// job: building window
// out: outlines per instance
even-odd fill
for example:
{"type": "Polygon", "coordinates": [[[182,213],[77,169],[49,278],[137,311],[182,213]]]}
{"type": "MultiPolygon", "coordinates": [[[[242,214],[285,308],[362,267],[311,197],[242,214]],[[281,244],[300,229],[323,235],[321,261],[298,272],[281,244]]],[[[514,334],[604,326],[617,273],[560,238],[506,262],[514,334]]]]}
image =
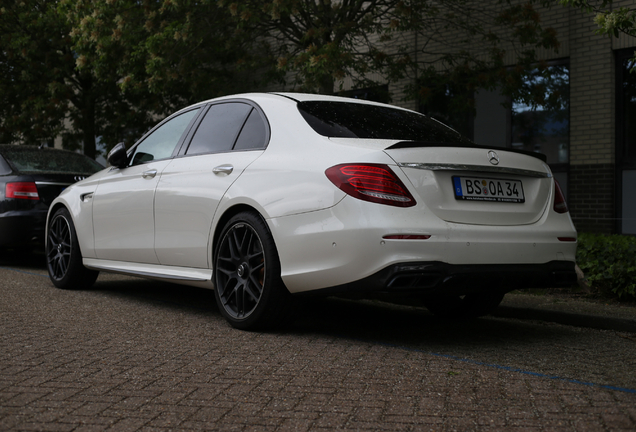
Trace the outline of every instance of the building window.
{"type": "Polygon", "coordinates": [[[617,122],[618,132],[617,137],[619,141],[617,146],[619,159],[622,165],[636,169],[636,120],[636,82],[636,69],[636,60],[633,59],[634,53],[633,49],[628,51],[630,52],[619,54],[618,71],[619,76],[617,81],[618,87],[617,103],[618,102],[617,122]]]}
{"type": "Polygon", "coordinates": [[[550,65],[544,70],[534,70],[525,81],[520,95],[512,100],[511,123],[511,148],[544,153],[554,171],[562,171],[563,165],[569,163],[569,67],[567,63],[550,65]]]}
{"type": "Polygon", "coordinates": [[[618,51],[616,55],[617,63],[616,71],[617,75],[616,114],[616,157],[617,179],[619,187],[617,198],[620,217],[618,228],[619,232],[625,234],[636,234],[636,184],[636,120],[636,71],[631,72],[636,66],[633,48],[628,50],[618,51]]]}
{"type": "Polygon", "coordinates": [[[456,86],[448,84],[431,86],[428,98],[424,101],[420,103],[419,111],[424,114],[437,120],[454,129],[462,135],[470,139],[474,139],[474,130],[473,115],[471,110],[465,103],[470,99],[470,95],[464,89],[460,89],[456,86]]]}

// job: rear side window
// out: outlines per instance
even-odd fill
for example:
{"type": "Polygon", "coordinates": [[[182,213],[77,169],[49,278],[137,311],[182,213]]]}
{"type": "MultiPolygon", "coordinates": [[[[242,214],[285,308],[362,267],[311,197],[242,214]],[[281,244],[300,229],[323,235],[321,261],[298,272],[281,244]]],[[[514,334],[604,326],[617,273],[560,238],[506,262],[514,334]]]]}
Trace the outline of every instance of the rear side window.
{"type": "Polygon", "coordinates": [[[240,134],[234,146],[234,150],[262,149],[266,147],[268,138],[268,129],[264,120],[258,110],[252,109],[250,114],[242,129],[240,134]]]}
{"type": "Polygon", "coordinates": [[[242,103],[221,103],[211,106],[196,131],[186,152],[187,155],[224,152],[232,150],[235,142],[248,116],[253,109],[250,105],[242,103]]]}
{"type": "Polygon", "coordinates": [[[6,175],[11,173],[12,171],[11,167],[9,165],[1,155],[0,156],[0,175],[6,175]]]}
{"type": "Polygon", "coordinates": [[[306,121],[318,134],[329,137],[402,140],[441,144],[472,144],[471,142],[452,129],[430,118],[413,112],[387,107],[355,103],[323,101],[306,101],[298,103],[298,109],[306,121]]]}

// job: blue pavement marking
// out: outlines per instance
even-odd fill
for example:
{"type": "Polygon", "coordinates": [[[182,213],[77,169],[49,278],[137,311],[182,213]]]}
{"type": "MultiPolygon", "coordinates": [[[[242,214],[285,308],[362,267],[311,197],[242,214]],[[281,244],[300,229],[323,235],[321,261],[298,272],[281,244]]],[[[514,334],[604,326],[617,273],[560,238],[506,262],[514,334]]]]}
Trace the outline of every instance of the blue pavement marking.
{"type": "Polygon", "coordinates": [[[48,278],[50,276],[41,274],[26,271],[15,269],[13,268],[0,266],[0,269],[8,270],[13,271],[20,273],[37,276],[48,278]]]}
{"type": "Polygon", "coordinates": [[[362,342],[372,343],[404,350],[426,354],[434,356],[472,364],[482,366],[513,372],[520,373],[537,377],[544,378],[593,387],[606,389],[628,393],[636,394],[636,389],[627,388],[601,384],[587,382],[566,378],[528,371],[521,369],[512,367],[486,363],[470,359],[467,359],[452,355],[438,353],[412,348],[387,343],[357,339],[362,342]]]}

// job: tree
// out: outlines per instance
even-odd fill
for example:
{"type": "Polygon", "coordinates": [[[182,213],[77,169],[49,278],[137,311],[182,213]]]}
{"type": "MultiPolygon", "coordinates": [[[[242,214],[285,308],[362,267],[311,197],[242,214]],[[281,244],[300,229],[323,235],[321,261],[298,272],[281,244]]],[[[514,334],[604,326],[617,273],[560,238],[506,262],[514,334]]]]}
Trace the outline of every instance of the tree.
{"type": "Polygon", "coordinates": [[[442,93],[458,95],[450,99],[457,109],[471,109],[471,91],[476,88],[500,86],[510,91],[521,84],[521,77],[535,60],[534,48],[558,46],[553,30],[542,28],[532,0],[514,6],[509,0],[497,0],[484,4],[471,0],[245,0],[234,2],[227,0],[0,0],[2,50],[0,66],[7,77],[0,88],[3,99],[9,102],[2,109],[2,133],[10,139],[48,139],[63,130],[62,119],[66,119],[65,145],[82,142],[86,153],[93,156],[96,136],[109,146],[138,136],[154,119],[191,102],[245,90],[261,89],[273,80],[286,80],[300,90],[329,94],[344,89],[344,79],[350,79],[356,89],[403,80],[412,82],[406,89],[407,93],[425,102],[442,93]],[[517,68],[506,67],[512,51],[517,68]]]}
{"type": "MultiPolygon", "coordinates": [[[[594,13],[597,26],[596,34],[603,35],[610,37],[619,37],[620,32],[636,38],[636,8],[619,7],[617,10],[613,8],[613,0],[561,0],[561,5],[579,8],[588,13],[594,13]]],[[[636,64],[630,71],[636,74],[636,64]]],[[[636,51],[634,55],[634,60],[636,60],[636,51]]]]}
{"type": "Polygon", "coordinates": [[[140,110],[142,102],[125,99],[114,80],[97,80],[93,74],[77,67],[78,55],[72,48],[70,23],[58,8],[58,2],[42,0],[0,0],[0,43],[2,47],[0,66],[3,78],[0,84],[0,94],[3,102],[0,108],[0,133],[3,142],[21,142],[29,144],[52,141],[56,136],[62,135],[64,148],[83,149],[84,153],[93,158],[97,157],[96,137],[120,135],[132,124],[147,123],[150,119],[148,112],[140,110]]]}
{"type": "Polygon", "coordinates": [[[586,12],[596,14],[595,20],[598,26],[596,33],[613,37],[618,37],[620,33],[624,33],[628,35],[636,37],[636,8],[619,7],[618,9],[613,9],[614,0],[561,0],[562,5],[580,8],[586,12]]]}
{"type": "MultiPolygon", "coordinates": [[[[63,0],[59,7],[72,27],[71,35],[79,72],[90,74],[98,83],[114,83],[129,105],[127,113],[152,115],[155,119],[191,103],[252,88],[270,77],[264,67],[259,74],[254,74],[255,62],[245,48],[248,43],[253,46],[249,36],[230,25],[229,13],[217,7],[213,1],[176,0],[63,0]]],[[[128,140],[139,137],[139,128],[131,127],[132,116],[122,125],[128,125],[128,140]]],[[[122,139],[104,135],[103,139],[109,147],[122,139]]],[[[149,122],[139,122],[145,126],[149,122]]]]}
{"type": "Polygon", "coordinates": [[[0,0],[0,73],[3,77],[0,81],[0,142],[11,142],[15,141],[36,142],[50,140],[58,134],[61,129],[67,88],[65,80],[69,70],[73,68],[74,60],[71,53],[64,49],[66,31],[55,15],[54,9],[47,2],[41,1],[23,2],[0,0]]]}
{"type": "Polygon", "coordinates": [[[244,47],[250,38],[230,25],[229,13],[217,7],[213,1],[171,0],[63,0],[60,7],[72,25],[73,48],[79,55],[77,62],[79,70],[90,74],[99,82],[116,82],[124,95],[134,101],[153,100],[152,113],[159,116],[198,101],[251,88],[267,77],[266,72],[258,75],[252,73],[254,64],[244,47]]]}
{"type": "Polygon", "coordinates": [[[0,138],[3,142],[48,143],[61,134],[65,148],[80,149],[93,158],[97,155],[96,142],[102,142],[108,149],[120,141],[133,141],[160,117],[192,102],[238,90],[250,82],[249,77],[236,78],[236,70],[249,70],[252,65],[241,54],[242,35],[228,28],[226,14],[212,3],[160,1],[110,0],[105,1],[63,0],[0,0],[0,71],[4,79],[0,82],[0,94],[3,102],[0,108],[0,138]]]}
{"type": "MultiPolygon", "coordinates": [[[[410,77],[414,83],[407,89],[411,96],[426,100],[434,96],[435,92],[452,86],[465,88],[464,94],[478,87],[491,87],[503,83],[506,90],[520,83],[520,76],[537,60],[533,53],[537,47],[557,48],[558,44],[555,31],[541,28],[539,16],[531,1],[515,5],[505,0],[485,3],[466,0],[277,0],[270,1],[254,0],[231,1],[220,0],[217,5],[228,9],[240,29],[267,43],[268,52],[279,69],[301,90],[332,94],[346,77],[351,79],[355,87],[366,87],[410,77]],[[518,67],[512,70],[506,67],[505,60],[508,51],[515,51],[518,67]],[[416,50],[415,39],[419,42],[416,50]]],[[[468,98],[458,98],[464,107],[468,98]]]]}

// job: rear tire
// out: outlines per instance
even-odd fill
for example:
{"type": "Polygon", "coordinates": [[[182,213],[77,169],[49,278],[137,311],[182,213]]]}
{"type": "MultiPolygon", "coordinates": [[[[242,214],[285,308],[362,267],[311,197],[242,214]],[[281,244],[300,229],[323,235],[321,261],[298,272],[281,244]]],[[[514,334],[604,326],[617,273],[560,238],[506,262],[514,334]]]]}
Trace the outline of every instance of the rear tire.
{"type": "Polygon", "coordinates": [[[423,299],[424,304],[430,312],[439,317],[451,319],[472,319],[487,315],[494,311],[504,298],[505,293],[472,293],[461,296],[445,294],[423,299]]]}
{"type": "Polygon", "coordinates": [[[74,224],[67,208],[60,208],[52,216],[48,226],[46,250],[47,268],[50,279],[55,286],[62,289],[87,289],[93,285],[98,276],[99,272],[87,269],[83,266],[81,253],[74,224]]]}
{"type": "Polygon", "coordinates": [[[214,272],[215,296],[219,309],[227,321],[235,328],[246,330],[256,330],[275,327],[285,322],[289,315],[292,299],[280,276],[281,272],[279,257],[270,231],[260,215],[252,212],[242,212],[231,218],[224,227],[214,257],[214,272]]]}

